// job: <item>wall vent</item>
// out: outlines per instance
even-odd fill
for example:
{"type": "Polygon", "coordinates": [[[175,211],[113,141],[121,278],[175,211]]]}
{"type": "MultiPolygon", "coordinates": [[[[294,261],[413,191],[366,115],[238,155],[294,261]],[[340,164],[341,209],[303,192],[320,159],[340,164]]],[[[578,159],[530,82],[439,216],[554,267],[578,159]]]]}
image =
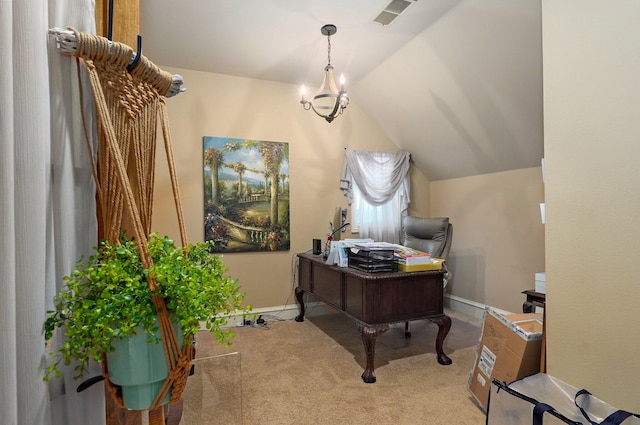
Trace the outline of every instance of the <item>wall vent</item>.
{"type": "Polygon", "coordinates": [[[409,6],[416,0],[409,1],[405,0],[392,0],[374,19],[373,21],[382,25],[386,26],[390,24],[409,6]]]}

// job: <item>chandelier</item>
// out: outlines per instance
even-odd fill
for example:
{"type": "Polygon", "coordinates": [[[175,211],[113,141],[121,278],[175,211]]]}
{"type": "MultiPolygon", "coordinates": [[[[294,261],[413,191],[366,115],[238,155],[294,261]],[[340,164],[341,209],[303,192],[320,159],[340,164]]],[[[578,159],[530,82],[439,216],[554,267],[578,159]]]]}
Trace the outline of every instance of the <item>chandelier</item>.
{"type": "Polygon", "coordinates": [[[340,89],[336,84],[331,63],[331,46],[330,37],[336,33],[337,29],[335,25],[328,24],[321,27],[321,33],[327,36],[328,46],[328,65],[324,68],[325,74],[322,84],[314,96],[308,101],[306,97],[306,90],[303,84],[301,91],[301,98],[300,102],[305,110],[311,109],[318,115],[330,123],[339,115],[343,113],[344,109],[348,106],[349,100],[345,88],[345,80],[344,75],[341,75],[339,83],[340,89]]]}

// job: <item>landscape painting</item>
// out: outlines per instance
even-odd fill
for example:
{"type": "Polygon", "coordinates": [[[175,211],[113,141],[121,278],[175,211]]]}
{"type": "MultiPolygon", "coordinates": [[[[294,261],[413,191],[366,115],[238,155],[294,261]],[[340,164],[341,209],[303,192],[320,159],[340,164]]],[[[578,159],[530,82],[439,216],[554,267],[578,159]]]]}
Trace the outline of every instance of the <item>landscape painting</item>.
{"type": "Polygon", "coordinates": [[[289,190],[289,156],[288,143],[204,136],[203,141],[204,177],[204,240],[214,242],[214,252],[281,251],[290,249],[289,190]]]}

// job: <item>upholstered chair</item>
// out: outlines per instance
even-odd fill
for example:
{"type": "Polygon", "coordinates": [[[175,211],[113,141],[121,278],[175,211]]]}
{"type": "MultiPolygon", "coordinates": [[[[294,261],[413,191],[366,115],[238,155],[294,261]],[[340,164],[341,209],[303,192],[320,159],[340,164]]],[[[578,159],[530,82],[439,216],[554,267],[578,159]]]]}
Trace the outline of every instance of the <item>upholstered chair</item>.
{"type": "Polygon", "coordinates": [[[434,258],[441,258],[447,260],[451,246],[452,241],[453,227],[448,217],[442,217],[424,218],[413,216],[406,216],[403,221],[403,232],[402,245],[428,253],[434,258]]]}

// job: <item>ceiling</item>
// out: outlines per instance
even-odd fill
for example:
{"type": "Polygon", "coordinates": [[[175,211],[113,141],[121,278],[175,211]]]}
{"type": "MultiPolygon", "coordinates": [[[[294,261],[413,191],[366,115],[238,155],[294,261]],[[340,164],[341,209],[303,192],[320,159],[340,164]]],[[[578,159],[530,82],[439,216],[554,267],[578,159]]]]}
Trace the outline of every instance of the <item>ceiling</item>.
{"type": "Polygon", "coordinates": [[[141,0],[141,32],[144,38],[144,53],[159,65],[316,87],[322,80],[322,68],[327,64],[327,39],[319,30],[325,24],[337,25],[337,33],[331,37],[331,62],[337,74],[344,73],[351,102],[367,112],[397,146],[410,152],[415,166],[432,181],[538,166],[543,153],[541,12],[539,0],[418,0],[410,4],[391,24],[384,26],[373,21],[392,0],[185,0],[141,0]]]}

